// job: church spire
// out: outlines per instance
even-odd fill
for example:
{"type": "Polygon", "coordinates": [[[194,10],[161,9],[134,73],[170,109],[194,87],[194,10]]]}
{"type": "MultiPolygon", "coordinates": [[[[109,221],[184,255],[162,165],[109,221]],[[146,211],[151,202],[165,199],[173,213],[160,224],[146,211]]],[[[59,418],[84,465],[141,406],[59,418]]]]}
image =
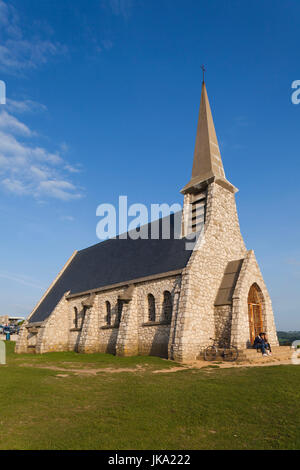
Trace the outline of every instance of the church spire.
{"type": "Polygon", "coordinates": [[[233,187],[226,179],[217,138],[205,84],[204,79],[204,66],[203,69],[203,78],[201,99],[197,131],[193,165],[191,181],[183,188],[182,193],[190,192],[197,188],[203,184],[215,181],[232,190],[233,187]]]}

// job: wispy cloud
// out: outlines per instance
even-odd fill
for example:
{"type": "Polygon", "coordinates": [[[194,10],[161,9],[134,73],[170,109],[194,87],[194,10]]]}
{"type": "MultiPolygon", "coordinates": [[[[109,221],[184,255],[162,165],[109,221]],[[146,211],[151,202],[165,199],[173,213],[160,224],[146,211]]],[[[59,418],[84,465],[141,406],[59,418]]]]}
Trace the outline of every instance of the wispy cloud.
{"type": "Polygon", "coordinates": [[[66,46],[52,41],[48,38],[41,38],[36,31],[34,37],[31,37],[29,33],[25,34],[24,30],[22,27],[19,15],[16,9],[11,3],[0,0],[0,33],[2,38],[0,46],[0,69],[6,72],[15,73],[30,68],[35,68],[40,65],[46,63],[50,57],[58,55],[66,54],[67,50],[66,46]]]}
{"type": "Polygon", "coordinates": [[[0,278],[5,279],[25,285],[31,287],[39,289],[43,289],[45,287],[41,285],[36,281],[37,280],[32,279],[27,276],[21,276],[16,274],[4,272],[0,272],[0,278]]]}
{"type": "Polygon", "coordinates": [[[47,107],[43,104],[36,102],[32,100],[22,100],[18,101],[14,100],[8,98],[6,101],[6,110],[10,112],[19,114],[28,113],[35,113],[48,110],[47,109],[47,107]]]}
{"type": "Polygon", "coordinates": [[[112,41],[108,39],[105,39],[101,41],[101,43],[102,47],[106,50],[108,50],[112,49],[113,45],[113,42],[112,41]]]}
{"type": "MultiPolygon", "coordinates": [[[[66,144],[62,144],[59,149],[51,150],[43,145],[37,144],[38,133],[26,124],[21,116],[25,113],[35,113],[47,110],[46,106],[29,99],[20,101],[8,98],[6,107],[0,107],[0,186],[2,190],[15,195],[24,196],[32,196],[40,202],[48,198],[53,198],[65,201],[81,198],[81,192],[73,181],[74,175],[80,172],[80,167],[69,163],[65,156],[68,150],[66,144]]],[[[49,58],[66,52],[66,48],[59,43],[51,40],[52,32],[43,25],[34,21],[34,28],[28,26],[10,1],[0,0],[0,70],[11,73],[21,73],[26,69],[35,68],[47,62],[49,58]]]]}
{"type": "Polygon", "coordinates": [[[300,266],[300,259],[298,258],[290,258],[286,260],[286,263],[290,265],[296,266],[300,266]]]}
{"type": "Polygon", "coordinates": [[[239,127],[247,127],[249,125],[248,118],[245,116],[237,116],[235,119],[235,125],[239,127]]]}
{"type": "Polygon", "coordinates": [[[39,182],[38,190],[40,194],[44,194],[48,196],[67,201],[73,199],[77,199],[82,196],[77,192],[77,189],[75,185],[69,182],[62,179],[46,179],[39,182]]]}
{"type": "Polygon", "coordinates": [[[71,173],[80,173],[82,171],[81,166],[82,165],[73,166],[69,164],[66,164],[64,167],[65,170],[71,173]]]}
{"type": "Polygon", "coordinates": [[[75,219],[73,216],[67,215],[63,215],[65,216],[61,216],[60,219],[60,220],[68,222],[72,222],[76,220],[75,219]]]}
{"type": "Polygon", "coordinates": [[[69,164],[62,155],[63,152],[58,150],[53,152],[44,147],[34,144],[33,140],[36,136],[36,133],[20,120],[5,110],[0,113],[0,182],[3,189],[7,192],[17,195],[24,195],[32,196],[39,200],[42,200],[49,197],[66,201],[81,198],[81,193],[73,182],[69,180],[69,175],[80,171],[78,167],[69,164]]]}
{"type": "Polygon", "coordinates": [[[17,118],[3,110],[0,114],[0,130],[8,131],[14,133],[20,134],[26,136],[30,136],[32,135],[32,131],[23,123],[17,119],[17,118]]]}
{"type": "Polygon", "coordinates": [[[121,16],[125,19],[129,18],[132,12],[133,2],[133,0],[105,0],[105,4],[108,4],[113,14],[117,16],[121,16]]]}

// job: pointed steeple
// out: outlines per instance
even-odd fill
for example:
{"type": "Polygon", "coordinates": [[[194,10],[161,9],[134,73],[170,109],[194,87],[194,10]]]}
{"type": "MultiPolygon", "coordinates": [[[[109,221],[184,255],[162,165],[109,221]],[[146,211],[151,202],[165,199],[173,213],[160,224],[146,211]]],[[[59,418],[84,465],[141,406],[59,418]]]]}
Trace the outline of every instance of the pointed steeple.
{"type": "Polygon", "coordinates": [[[210,182],[215,181],[232,190],[235,189],[226,179],[215,129],[204,80],[202,86],[201,100],[198,123],[193,165],[191,181],[182,189],[181,193],[191,192],[193,189],[210,182]]]}

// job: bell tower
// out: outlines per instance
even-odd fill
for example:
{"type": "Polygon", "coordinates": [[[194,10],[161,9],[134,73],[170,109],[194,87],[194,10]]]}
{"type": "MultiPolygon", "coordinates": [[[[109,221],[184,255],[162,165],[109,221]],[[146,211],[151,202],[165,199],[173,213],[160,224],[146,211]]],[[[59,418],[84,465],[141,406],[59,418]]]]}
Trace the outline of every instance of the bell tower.
{"type": "Polygon", "coordinates": [[[205,223],[206,211],[207,190],[209,185],[214,182],[224,187],[234,194],[237,190],[226,178],[211,111],[205,83],[203,78],[200,107],[197,130],[192,172],[191,179],[184,187],[181,192],[184,196],[182,231],[183,236],[187,236],[194,232],[199,231],[205,223]]]}

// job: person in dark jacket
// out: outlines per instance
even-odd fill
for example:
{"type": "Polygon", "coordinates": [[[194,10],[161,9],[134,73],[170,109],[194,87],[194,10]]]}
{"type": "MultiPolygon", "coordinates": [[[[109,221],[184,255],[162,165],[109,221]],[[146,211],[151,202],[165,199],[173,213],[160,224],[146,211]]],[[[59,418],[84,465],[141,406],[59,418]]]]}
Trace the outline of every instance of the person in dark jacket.
{"type": "Polygon", "coordinates": [[[261,351],[263,356],[268,356],[266,346],[266,344],[264,340],[264,334],[262,331],[255,339],[253,344],[254,348],[262,350],[261,351]]]}
{"type": "Polygon", "coordinates": [[[272,355],[271,346],[269,342],[268,337],[266,333],[263,333],[263,338],[265,343],[266,351],[268,355],[272,355]]]}

